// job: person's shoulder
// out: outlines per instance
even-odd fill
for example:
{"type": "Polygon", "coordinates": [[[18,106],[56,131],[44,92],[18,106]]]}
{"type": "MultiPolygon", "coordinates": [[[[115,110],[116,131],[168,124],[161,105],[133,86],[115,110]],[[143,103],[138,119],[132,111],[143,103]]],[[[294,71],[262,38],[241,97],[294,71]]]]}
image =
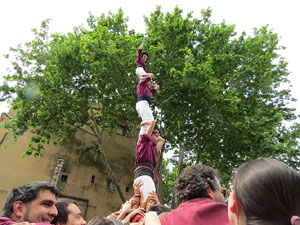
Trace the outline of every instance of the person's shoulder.
{"type": "Polygon", "coordinates": [[[140,136],[140,141],[143,142],[143,143],[151,141],[150,140],[150,136],[149,136],[145,133],[141,135],[140,136]]]}
{"type": "Polygon", "coordinates": [[[6,217],[0,217],[0,225],[11,225],[17,223],[15,221],[10,218],[6,217]]]}

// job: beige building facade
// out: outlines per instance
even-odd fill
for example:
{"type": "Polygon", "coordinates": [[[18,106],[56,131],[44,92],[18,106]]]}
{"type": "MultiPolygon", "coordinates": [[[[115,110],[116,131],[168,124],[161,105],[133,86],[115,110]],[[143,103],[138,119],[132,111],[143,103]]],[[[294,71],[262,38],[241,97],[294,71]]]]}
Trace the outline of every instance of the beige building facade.
{"type": "MultiPolygon", "coordinates": [[[[42,157],[38,158],[31,156],[21,157],[26,148],[31,137],[31,133],[27,132],[15,142],[11,142],[12,136],[3,129],[0,129],[0,208],[2,208],[7,195],[11,189],[20,185],[40,180],[47,181],[57,186],[61,197],[68,197],[77,200],[84,215],[87,221],[98,215],[105,216],[119,209],[122,203],[118,193],[107,174],[101,158],[96,161],[93,160],[93,155],[88,153],[80,162],[77,161],[79,150],[90,144],[94,140],[93,137],[82,131],[78,132],[73,139],[67,145],[63,146],[51,144],[45,146],[45,150],[42,157]],[[3,148],[7,145],[6,149],[3,148]]],[[[126,200],[133,196],[133,190],[132,186],[135,155],[135,140],[122,135],[122,127],[118,127],[113,135],[103,134],[103,146],[109,163],[121,187],[126,200]]],[[[11,119],[10,114],[1,113],[0,124],[11,119]]]]}

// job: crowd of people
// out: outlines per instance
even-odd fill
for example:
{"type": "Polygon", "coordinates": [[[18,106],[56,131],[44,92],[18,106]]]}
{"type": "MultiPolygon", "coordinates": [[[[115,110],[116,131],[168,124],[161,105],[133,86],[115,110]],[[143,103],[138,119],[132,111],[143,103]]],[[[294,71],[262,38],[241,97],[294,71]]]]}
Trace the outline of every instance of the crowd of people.
{"type": "Polygon", "coordinates": [[[146,62],[149,57],[148,53],[142,51],[144,44],[143,42],[138,49],[136,74],[139,78],[139,83],[137,87],[137,99],[136,109],[142,120],[140,127],[139,138],[137,143],[133,186],[134,192],[132,198],[122,204],[117,212],[113,212],[109,215],[97,216],[86,223],[75,200],[65,198],[57,199],[58,191],[56,187],[47,182],[39,181],[23,185],[12,190],[6,200],[0,215],[0,225],[41,225],[45,224],[66,225],[111,225],[116,224],[159,225],[250,225],[300,225],[300,173],[283,163],[274,159],[264,158],[246,162],[238,168],[232,180],[233,187],[226,205],[226,190],[220,186],[220,173],[211,167],[199,164],[185,168],[176,181],[174,189],[175,199],[178,207],[172,210],[159,202],[155,186],[156,176],[155,169],[158,159],[158,155],[165,142],[163,138],[159,136],[159,131],[154,129],[156,123],[150,106],[152,97],[160,87],[152,82],[153,74],[147,72],[146,62]]]}
{"type": "Polygon", "coordinates": [[[122,224],[171,225],[193,224],[214,225],[278,225],[300,225],[300,176],[299,172],[274,159],[262,158],[245,163],[238,168],[232,180],[233,187],[228,200],[228,206],[225,202],[224,190],[220,185],[220,180],[218,171],[210,167],[199,164],[185,168],[176,181],[175,188],[175,197],[178,207],[172,210],[159,203],[155,192],[150,193],[147,200],[151,199],[151,206],[140,205],[135,197],[141,197],[139,190],[141,183],[135,183],[134,196],[128,201],[124,203],[119,211],[106,216],[97,216],[86,223],[75,200],[63,198],[57,200],[58,192],[56,187],[47,182],[39,181],[23,185],[13,189],[9,194],[0,213],[0,225],[43,225],[47,224],[64,225],[107,225],[122,224]]]}

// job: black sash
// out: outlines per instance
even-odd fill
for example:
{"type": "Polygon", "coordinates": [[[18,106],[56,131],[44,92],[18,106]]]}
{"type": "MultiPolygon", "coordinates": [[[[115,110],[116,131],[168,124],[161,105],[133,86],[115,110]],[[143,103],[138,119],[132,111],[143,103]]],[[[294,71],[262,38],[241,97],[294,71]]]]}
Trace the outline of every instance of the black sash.
{"type": "Polygon", "coordinates": [[[137,102],[145,100],[149,103],[149,107],[151,104],[151,100],[150,96],[149,96],[145,94],[138,96],[137,102]]]}
{"type": "Polygon", "coordinates": [[[153,165],[151,163],[144,162],[136,164],[134,172],[135,175],[134,178],[135,179],[141,176],[146,175],[150,176],[154,181],[154,174],[155,176],[154,172],[155,173],[153,165]]]}

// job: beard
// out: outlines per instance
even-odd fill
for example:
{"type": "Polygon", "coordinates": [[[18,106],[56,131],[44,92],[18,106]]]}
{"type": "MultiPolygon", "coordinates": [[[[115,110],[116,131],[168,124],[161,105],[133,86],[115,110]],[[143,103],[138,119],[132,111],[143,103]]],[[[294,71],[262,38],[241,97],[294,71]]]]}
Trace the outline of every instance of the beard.
{"type": "Polygon", "coordinates": [[[31,207],[30,203],[27,203],[26,205],[26,209],[24,214],[23,219],[24,222],[35,223],[48,223],[49,221],[49,225],[52,221],[53,219],[54,218],[48,215],[46,215],[42,217],[36,218],[34,219],[35,221],[30,220],[29,215],[30,215],[31,207]]]}
{"type": "Polygon", "coordinates": [[[29,203],[27,203],[25,204],[26,208],[23,218],[23,221],[28,222],[32,223],[31,222],[30,220],[29,222],[29,216],[31,204],[29,203]]]}

